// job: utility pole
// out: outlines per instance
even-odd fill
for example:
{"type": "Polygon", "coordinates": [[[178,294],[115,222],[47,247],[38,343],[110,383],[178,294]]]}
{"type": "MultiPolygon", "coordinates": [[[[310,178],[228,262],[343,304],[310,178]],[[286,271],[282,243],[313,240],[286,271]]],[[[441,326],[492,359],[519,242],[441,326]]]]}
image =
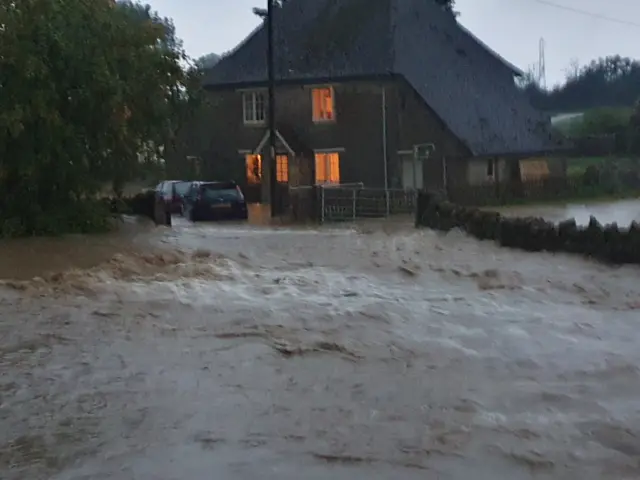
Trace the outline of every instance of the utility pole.
{"type": "Polygon", "coordinates": [[[267,0],[267,32],[268,36],[267,55],[268,83],[268,117],[269,139],[269,178],[270,198],[271,216],[275,218],[278,214],[277,193],[277,170],[276,147],[275,104],[275,83],[274,60],[274,0],[267,0]]]}

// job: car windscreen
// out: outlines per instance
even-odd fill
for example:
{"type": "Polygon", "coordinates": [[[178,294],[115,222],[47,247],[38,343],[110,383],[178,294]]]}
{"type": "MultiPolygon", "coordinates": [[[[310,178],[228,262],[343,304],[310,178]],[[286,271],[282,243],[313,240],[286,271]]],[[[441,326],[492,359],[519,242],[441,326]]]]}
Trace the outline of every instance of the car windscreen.
{"type": "Polygon", "coordinates": [[[219,199],[228,200],[236,200],[240,198],[240,195],[235,185],[230,183],[213,183],[211,184],[203,184],[200,188],[202,198],[206,200],[215,200],[219,199]]]}
{"type": "Polygon", "coordinates": [[[190,182],[175,182],[174,185],[175,192],[177,195],[184,196],[188,193],[190,186],[190,182]]]}

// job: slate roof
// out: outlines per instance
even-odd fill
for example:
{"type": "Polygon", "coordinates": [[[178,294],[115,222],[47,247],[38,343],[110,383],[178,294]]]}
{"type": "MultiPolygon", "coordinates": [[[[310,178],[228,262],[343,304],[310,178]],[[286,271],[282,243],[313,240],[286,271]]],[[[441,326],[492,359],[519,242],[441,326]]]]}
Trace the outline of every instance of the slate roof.
{"type": "MultiPolygon", "coordinates": [[[[400,75],[409,83],[474,155],[521,154],[544,152],[556,149],[558,144],[551,138],[549,117],[535,110],[514,83],[514,74],[520,73],[516,68],[487,47],[434,2],[427,0],[289,0],[274,16],[275,63],[277,80],[288,81],[336,80],[369,76],[400,75]]],[[[266,55],[266,29],[262,24],[231,52],[205,74],[205,87],[263,83],[267,80],[266,55]]]]}

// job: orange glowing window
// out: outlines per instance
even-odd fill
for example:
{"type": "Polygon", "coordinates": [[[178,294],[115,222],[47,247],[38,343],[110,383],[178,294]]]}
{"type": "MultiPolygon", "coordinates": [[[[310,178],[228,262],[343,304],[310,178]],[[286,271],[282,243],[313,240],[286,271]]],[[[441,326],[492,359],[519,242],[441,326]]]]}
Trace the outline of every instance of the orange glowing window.
{"type": "Polygon", "coordinates": [[[246,156],[246,170],[247,182],[250,184],[257,184],[261,183],[262,173],[262,168],[261,155],[250,154],[246,156]]]}
{"type": "Polygon", "coordinates": [[[324,87],[320,88],[314,88],[312,91],[313,122],[326,122],[335,120],[334,91],[332,87],[324,87]]]}
{"type": "Polygon", "coordinates": [[[288,183],[289,179],[288,164],[288,155],[277,155],[276,160],[276,173],[277,181],[281,183],[288,183]]]}
{"type": "Polygon", "coordinates": [[[333,184],[340,184],[340,162],[339,155],[336,151],[331,153],[316,153],[315,158],[316,174],[315,176],[317,184],[324,184],[328,183],[333,184]]]}

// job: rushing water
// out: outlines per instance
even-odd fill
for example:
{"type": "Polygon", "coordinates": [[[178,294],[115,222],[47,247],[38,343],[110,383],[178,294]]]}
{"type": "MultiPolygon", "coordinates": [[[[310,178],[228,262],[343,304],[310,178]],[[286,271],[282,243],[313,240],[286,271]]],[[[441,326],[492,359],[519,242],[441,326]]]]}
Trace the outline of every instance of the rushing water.
{"type": "Polygon", "coordinates": [[[389,479],[635,479],[640,477],[640,356],[638,327],[640,306],[639,269],[628,267],[614,269],[575,257],[510,251],[454,233],[443,235],[391,223],[319,229],[229,225],[191,225],[179,220],[173,229],[127,225],[120,236],[59,242],[47,257],[44,240],[21,246],[7,242],[1,262],[6,281],[0,292],[0,478],[7,479],[292,479],[360,478],[389,479]],[[4,258],[26,267],[12,273],[4,258]],[[40,265],[39,278],[26,280],[40,265]]]}

